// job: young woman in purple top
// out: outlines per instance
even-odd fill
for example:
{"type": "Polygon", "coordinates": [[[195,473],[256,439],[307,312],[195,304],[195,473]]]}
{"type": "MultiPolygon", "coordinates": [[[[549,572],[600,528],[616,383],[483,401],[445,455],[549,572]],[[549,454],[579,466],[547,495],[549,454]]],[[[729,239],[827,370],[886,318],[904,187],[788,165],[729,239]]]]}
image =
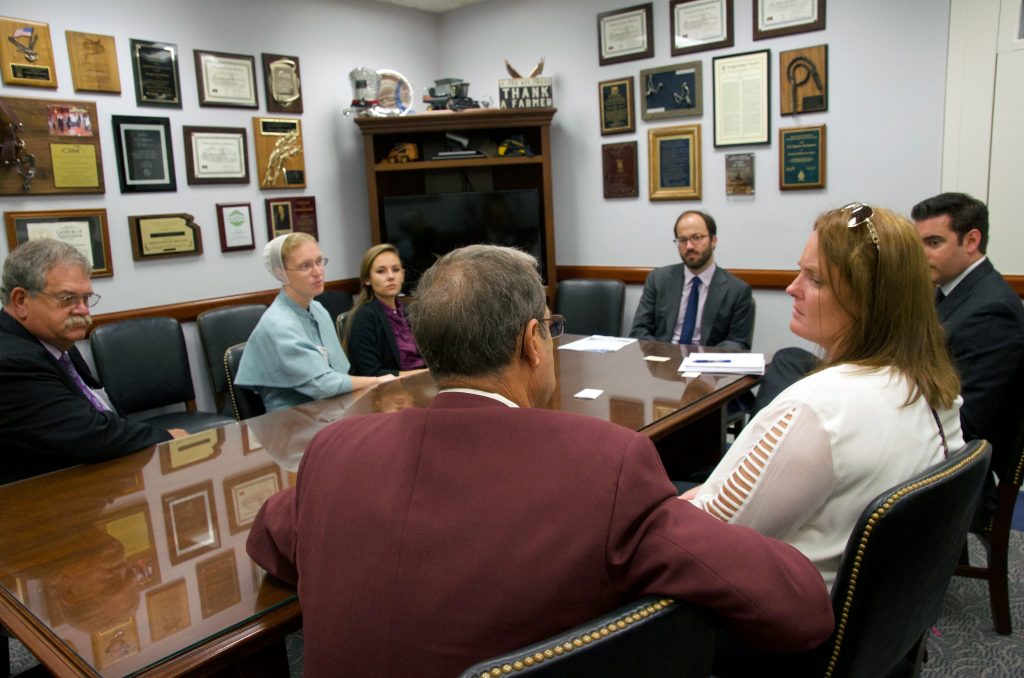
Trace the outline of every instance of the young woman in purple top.
{"type": "Polygon", "coordinates": [[[404,270],[396,248],[386,243],[373,246],[363,256],[360,269],[361,292],[346,322],[344,347],[351,363],[350,374],[361,376],[399,375],[425,368],[425,364],[415,344],[403,305],[398,299],[404,280],[404,270]]]}

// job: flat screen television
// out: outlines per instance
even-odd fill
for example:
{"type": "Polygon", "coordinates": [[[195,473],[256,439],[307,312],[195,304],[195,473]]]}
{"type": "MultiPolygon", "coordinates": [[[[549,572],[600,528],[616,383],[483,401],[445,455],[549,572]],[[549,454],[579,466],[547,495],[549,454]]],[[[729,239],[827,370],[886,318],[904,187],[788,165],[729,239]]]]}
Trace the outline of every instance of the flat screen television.
{"type": "Polygon", "coordinates": [[[382,240],[397,246],[406,271],[405,291],[412,292],[420,275],[440,256],[454,249],[471,244],[497,244],[517,247],[537,257],[542,278],[547,285],[548,275],[545,264],[545,239],[539,189],[523,189],[414,195],[383,198],[382,240]]]}

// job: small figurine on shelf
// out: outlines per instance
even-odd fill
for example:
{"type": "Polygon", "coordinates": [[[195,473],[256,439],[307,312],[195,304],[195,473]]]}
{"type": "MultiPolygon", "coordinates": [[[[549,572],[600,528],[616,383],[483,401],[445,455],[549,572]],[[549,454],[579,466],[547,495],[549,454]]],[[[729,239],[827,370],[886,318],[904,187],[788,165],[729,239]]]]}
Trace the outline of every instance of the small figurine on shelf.
{"type": "Polygon", "coordinates": [[[419,152],[416,144],[409,142],[403,142],[395,144],[386,157],[386,162],[391,163],[402,163],[419,160],[419,152]]]}
{"type": "Polygon", "coordinates": [[[474,100],[468,96],[469,83],[464,82],[458,78],[447,78],[435,80],[435,86],[428,89],[429,94],[423,95],[423,101],[428,104],[431,110],[460,110],[487,107],[486,105],[474,100]]]}

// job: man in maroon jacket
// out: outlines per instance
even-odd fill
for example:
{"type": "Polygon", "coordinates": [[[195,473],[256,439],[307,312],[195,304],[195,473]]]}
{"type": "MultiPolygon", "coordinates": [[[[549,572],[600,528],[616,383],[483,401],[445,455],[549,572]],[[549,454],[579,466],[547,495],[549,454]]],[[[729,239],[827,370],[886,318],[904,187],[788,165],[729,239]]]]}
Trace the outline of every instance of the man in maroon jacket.
{"type": "Polygon", "coordinates": [[[726,525],[678,498],[648,437],[591,417],[536,408],[549,400],[555,388],[552,338],[562,333],[564,320],[550,315],[534,258],[514,249],[477,245],[445,255],[422,277],[409,315],[417,343],[441,390],[429,407],[345,419],[326,428],[309,444],[295,486],[272,497],[260,511],[248,540],[248,553],[271,574],[297,585],[303,616],[306,673],[311,676],[454,675],[472,663],[545,638],[650,593],[671,596],[711,609],[731,634],[754,646],[779,651],[807,651],[827,639],[834,623],[830,601],[818,571],[797,550],[747,529],[726,525]]]}

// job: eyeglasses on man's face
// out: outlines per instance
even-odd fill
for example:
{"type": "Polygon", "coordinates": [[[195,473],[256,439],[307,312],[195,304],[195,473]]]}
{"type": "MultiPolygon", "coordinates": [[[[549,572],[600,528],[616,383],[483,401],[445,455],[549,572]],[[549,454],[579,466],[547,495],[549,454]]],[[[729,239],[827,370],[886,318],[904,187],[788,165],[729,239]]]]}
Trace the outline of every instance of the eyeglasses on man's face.
{"type": "Polygon", "coordinates": [[[557,338],[563,335],[566,327],[566,320],[565,316],[558,314],[553,314],[548,318],[544,318],[540,320],[549,324],[549,334],[552,339],[557,338]]]}
{"type": "Polygon", "coordinates": [[[83,295],[71,294],[64,294],[56,295],[40,291],[36,294],[42,295],[55,300],[61,308],[67,309],[75,307],[82,303],[89,308],[95,307],[101,299],[100,295],[93,293],[88,293],[83,295]]]}
{"type": "Polygon", "coordinates": [[[297,271],[305,274],[309,274],[316,268],[324,269],[329,262],[329,258],[325,257],[320,257],[312,261],[307,261],[300,264],[298,267],[286,268],[286,270],[297,271]]]}
{"type": "Polygon", "coordinates": [[[850,213],[847,224],[848,228],[853,229],[863,225],[867,226],[870,237],[877,250],[879,248],[879,237],[876,229],[871,219],[873,215],[873,210],[870,206],[855,202],[847,205],[842,208],[850,213]]]}
{"type": "Polygon", "coordinates": [[[709,236],[706,234],[695,234],[688,236],[682,236],[674,238],[673,241],[677,246],[683,246],[688,243],[697,246],[701,245],[709,236]]]}

